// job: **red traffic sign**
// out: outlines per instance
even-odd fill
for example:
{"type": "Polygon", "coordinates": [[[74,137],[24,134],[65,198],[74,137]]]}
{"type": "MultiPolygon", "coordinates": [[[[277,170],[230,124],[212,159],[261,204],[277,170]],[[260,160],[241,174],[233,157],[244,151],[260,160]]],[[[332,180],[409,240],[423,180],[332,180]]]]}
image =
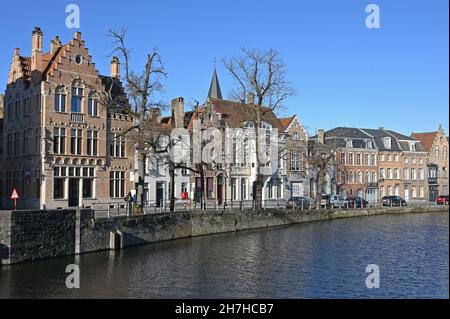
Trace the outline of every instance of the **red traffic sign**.
{"type": "Polygon", "coordinates": [[[16,200],[20,198],[19,193],[18,193],[16,188],[13,188],[12,193],[10,199],[12,200],[16,200]]]}
{"type": "Polygon", "coordinates": [[[18,193],[16,188],[14,187],[10,198],[12,199],[10,200],[14,200],[14,210],[18,209],[17,208],[17,200],[20,198],[19,193],[18,193]]]}

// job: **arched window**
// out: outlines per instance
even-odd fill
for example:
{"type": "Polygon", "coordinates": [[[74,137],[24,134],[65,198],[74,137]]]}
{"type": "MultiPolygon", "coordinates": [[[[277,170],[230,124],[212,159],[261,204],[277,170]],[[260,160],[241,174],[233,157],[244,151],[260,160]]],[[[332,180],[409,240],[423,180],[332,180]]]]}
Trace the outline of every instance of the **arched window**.
{"type": "Polygon", "coordinates": [[[353,171],[350,171],[349,176],[349,183],[354,183],[354,175],[353,171]]]}
{"type": "Polygon", "coordinates": [[[362,175],[361,171],[358,171],[357,176],[357,183],[361,184],[363,182],[362,179],[362,175]]]}
{"type": "Polygon", "coordinates": [[[347,173],[343,172],[341,174],[341,184],[345,184],[346,182],[347,176],[346,178],[346,174],[347,173]]]}
{"type": "Polygon", "coordinates": [[[95,92],[91,92],[89,95],[88,100],[88,115],[97,117],[98,115],[98,96],[95,92]]]}
{"type": "Polygon", "coordinates": [[[293,140],[300,140],[300,134],[296,132],[296,133],[293,134],[292,137],[293,140]]]}
{"type": "Polygon", "coordinates": [[[437,145],[435,148],[435,158],[438,159],[439,157],[439,148],[437,145]]]}
{"type": "Polygon", "coordinates": [[[446,159],[447,159],[448,155],[448,150],[446,146],[444,146],[443,149],[443,158],[446,159]]]}
{"type": "Polygon", "coordinates": [[[66,112],[66,96],[64,87],[60,86],[56,88],[55,93],[55,102],[54,104],[55,112],[59,112],[64,113],[66,112]]]}
{"type": "Polygon", "coordinates": [[[367,172],[365,174],[365,183],[370,183],[370,174],[371,173],[367,172]]]}
{"type": "Polygon", "coordinates": [[[372,172],[372,183],[377,183],[377,173],[376,172],[372,172]]]}

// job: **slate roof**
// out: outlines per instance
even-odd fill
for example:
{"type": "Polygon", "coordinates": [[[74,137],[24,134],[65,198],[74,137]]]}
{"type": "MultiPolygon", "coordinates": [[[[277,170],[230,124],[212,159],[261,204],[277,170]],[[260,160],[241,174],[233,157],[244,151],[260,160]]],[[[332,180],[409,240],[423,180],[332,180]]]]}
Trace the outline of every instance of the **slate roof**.
{"type": "Polygon", "coordinates": [[[215,68],[214,71],[211,83],[207,97],[217,99],[223,99],[222,95],[218,78],[217,73],[215,68]]]}

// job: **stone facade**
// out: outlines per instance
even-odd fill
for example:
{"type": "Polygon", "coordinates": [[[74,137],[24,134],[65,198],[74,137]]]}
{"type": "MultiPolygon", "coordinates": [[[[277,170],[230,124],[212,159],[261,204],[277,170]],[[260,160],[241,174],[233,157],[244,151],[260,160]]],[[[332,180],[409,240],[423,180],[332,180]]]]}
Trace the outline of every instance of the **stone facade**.
{"type": "Polygon", "coordinates": [[[120,96],[124,94],[119,78],[118,61],[115,57],[112,62],[113,77],[100,75],[81,37],[81,33],[77,32],[69,43],[62,45],[58,37],[52,39],[49,52],[43,53],[43,32],[37,27],[32,33],[32,58],[21,57],[19,48],[15,50],[5,94],[5,118],[3,128],[3,156],[1,169],[2,200],[1,204],[3,208],[11,208],[9,196],[13,187],[17,188],[21,197],[18,203],[18,209],[82,207],[93,207],[96,202],[110,202],[123,203],[123,198],[131,189],[130,172],[133,162],[133,150],[122,134],[134,124],[134,118],[127,113],[125,96],[122,104],[114,109],[107,104],[109,93],[120,96]]]}

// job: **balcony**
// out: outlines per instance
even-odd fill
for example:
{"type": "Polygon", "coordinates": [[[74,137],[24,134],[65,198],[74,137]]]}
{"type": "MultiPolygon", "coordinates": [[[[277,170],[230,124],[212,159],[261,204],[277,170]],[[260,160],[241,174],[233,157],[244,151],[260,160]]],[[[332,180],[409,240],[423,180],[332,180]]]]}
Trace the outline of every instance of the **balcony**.
{"type": "Polygon", "coordinates": [[[366,188],[371,188],[375,189],[378,188],[378,183],[376,182],[366,182],[365,185],[366,188]]]}
{"type": "Polygon", "coordinates": [[[70,123],[77,123],[81,124],[85,123],[84,116],[84,114],[78,113],[71,113],[70,116],[70,123]]]}
{"type": "Polygon", "coordinates": [[[428,184],[434,185],[432,184],[437,184],[437,178],[435,177],[429,177],[428,180],[428,184]]]}

